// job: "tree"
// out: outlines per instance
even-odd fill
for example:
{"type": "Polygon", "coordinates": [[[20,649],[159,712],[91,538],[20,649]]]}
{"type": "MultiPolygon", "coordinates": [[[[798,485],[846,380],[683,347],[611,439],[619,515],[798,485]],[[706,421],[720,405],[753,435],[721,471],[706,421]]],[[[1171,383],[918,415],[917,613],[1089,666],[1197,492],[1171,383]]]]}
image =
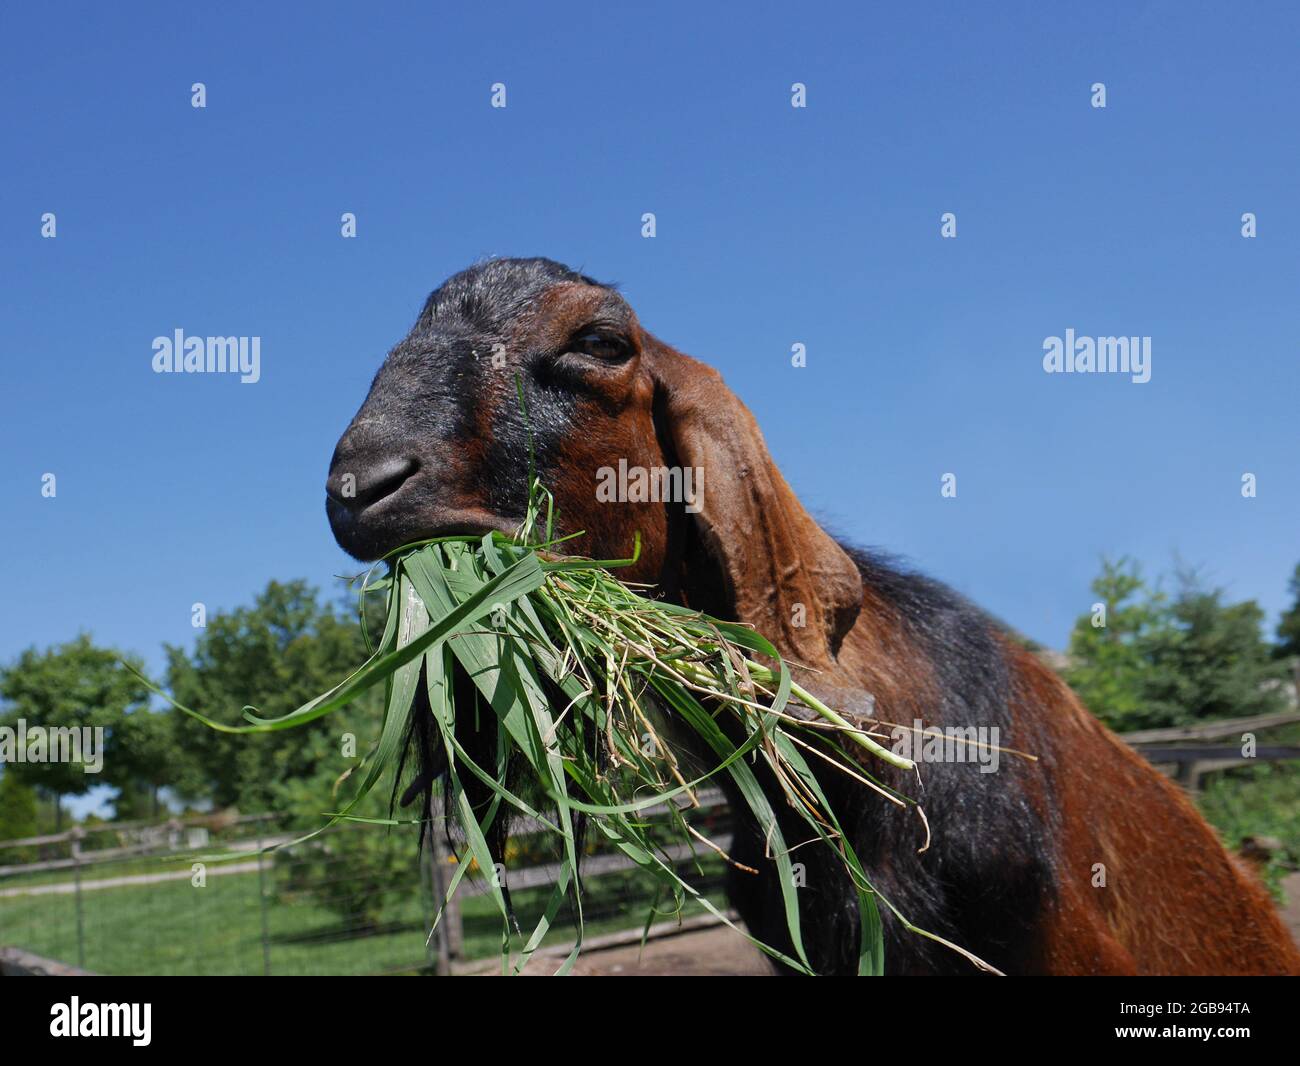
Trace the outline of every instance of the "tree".
{"type": "MultiPolygon", "coordinates": [[[[39,835],[37,797],[35,791],[17,776],[7,770],[0,774],[0,841],[20,839],[39,835]]],[[[32,854],[25,848],[6,848],[0,851],[0,865],[7,865],[30,860],[32,854]]]]}
{"type": "Polygon", "coordinates": [[[1163,594],[1148,587],[1137,564],[1127,558],[1103,559],[1101,574],[1092,582],[1091,589],[1104,614],[1094,608],[1076,621],[1069,645],[1070,664],[1064,676],[1095,715],[1120,731],[1147,727],[1150,718],[1145,703],[1144,676],[1150,666],[1145,649],[1154,632],[1168,625],[1163,594]]]}
{"type": "Polygon", "coordinates": [[[1135,564],[1123,559],[1116,562],[1104,560],[1101,574],[1091,586],[1099,601],[1106,605],[1105,626],[1094,626],[1092,612],[1077,620],[1069,646],[1072,663],[1065,676],[1094,714],[1119,731],[1172,726],[1205,719],[1240,717],[1281,709],[1284,701],[1279,684],[1281,672],[1262,633],[1263,612],[1255,601],[1227,605],[1222,589],[1206,588],[1197,575],[1183,568],[1176,575],[1177,590],[1172,600],[1147,586],[1135,564]]]}
{"type": "Polygon", "coordinates": [[[160,711],[139,708],[121,718],[115,727],[114,741],[116,754],[105,780],[119,789],[113,804],[117,820],[157,819],[161,812],[159,793],[162,788],[173,785],[186,777],[189,754],[179,743],[177,733],[170,719],[171,709],[160,711]]]}
{"type": "Polygon", "coordinates": [[[1286,708],[1281,682],[1286,670],[1272,658],[1272,648],[1263,636],[1264,612],[1255,601],[1225,604],[1223,590],[1206,588],[1194,574],[1182,573],[1179,577],[1179,590],[1169,609],[1172,625],[1153,635],[1147,650],[1152,667],[1144,683],[1144,695],[1152,714],[1172,724],[1208,719],[1241,717],[1278,712],[1286,708]]]}
{"type": "MultiPolygon", "coordinates": [[[[358,624],[317,601],[317,590],[302,580],[283,583],[272,581],[250,606],[210,615],[191,655],[176,647],[167,647],[169,685],[176,701],[219,720],[241,725],[241,709],[250,704],[269,717],[284,714],[332,687],[364,660],[366,652],[358,624]]],[[[283,808],[286,783],[313,778],[324,762],[330,762],[336,775],[346,767],[336,762],[340,725],[332,715],[303,726],[271,733],[237,736],[220,733],[178,712],[169,715],[174,743],[189,753],[182,774],[172,783],[183,797],[254,811],[283,808]]],[[[373,699],[366,704],[377,716],[379,707],[373,699]]]]}
{"type": "Polygon", "coordinates": [[[1281,659],[1288,660],[1300,657],[1300,564],[1297,564],[1289,583],[1288,589],[1293,601],[1292,606],[1282,614],[1277,630],[1277,643],[1275,647],[1275,656],[1281,659]]]}
{"type": "Polygon", "coordinates": [[[1292,606],[1282,614],[1277,630],[1277,643],[1274,649],[1275,657],[1284,662],[1291,673],[1294,686],[1294,698],[1300,703],[1300,564],[1297,564],[1289,583],[1289,591],[1293,601],[1292,606]]]}
{"type": "Polygon", "coordinates": [[[14,762],[5,771],[53,798],[56,827],[62,828],[62,796],[83,794],[99,783],[108,783],[119,757],[127,758],[116,730],[125,716],[146,706],[147,689],[123,667],[119,652],[94,645],[90,637],[84,633],[73,641],[39,652],[34,647],[22,653],[14,664],[0,672],[0,696],[10,704],[0,716],[0,723],[16,728],[21,718],[27,727],[104,729],[103,776],[87,772],[84,764],[70,761],[14,762]]]}

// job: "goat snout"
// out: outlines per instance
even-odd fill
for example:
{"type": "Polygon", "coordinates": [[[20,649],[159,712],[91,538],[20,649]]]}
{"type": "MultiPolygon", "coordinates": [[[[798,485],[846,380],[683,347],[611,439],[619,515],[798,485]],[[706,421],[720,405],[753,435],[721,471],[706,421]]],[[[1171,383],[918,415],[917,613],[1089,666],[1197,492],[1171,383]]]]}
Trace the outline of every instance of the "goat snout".
{"type": "Polygon", "coordinates": [[[412,458],[378,457],[374,459],[356,459],[333,463],[326,485],[326,491],[330,500],[351,512],[359,512],[396,494],[417,470],[419,464],[412,458]]]}
{"type": "Polygon", "coordinates": [[[326,481],[326,509],[331,526],[340,545],[359,558],[376,557],[389,547],[392,536],[400,537],[401,512],[407,509],[407,498],[420,493],[414,487],[419,481],[420,462],[415,458],[381,446],[378,441],[361,439],[356,434],[346,434],[336,449],[326,481]]]}

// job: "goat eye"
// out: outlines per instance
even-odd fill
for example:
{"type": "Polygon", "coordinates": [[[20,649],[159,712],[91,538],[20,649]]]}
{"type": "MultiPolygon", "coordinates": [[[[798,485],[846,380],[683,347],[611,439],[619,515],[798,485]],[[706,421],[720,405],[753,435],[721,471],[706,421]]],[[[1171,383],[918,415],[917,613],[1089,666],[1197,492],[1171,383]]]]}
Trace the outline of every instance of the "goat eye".
{"type": "Polygon", "coordinates": [[[569,352],[581,354],[609,362],[618,362],[626,360],[632,351],[626,341],[620,337],[591,332],[582,335],[574,339],[569,346],[569,352]]]}

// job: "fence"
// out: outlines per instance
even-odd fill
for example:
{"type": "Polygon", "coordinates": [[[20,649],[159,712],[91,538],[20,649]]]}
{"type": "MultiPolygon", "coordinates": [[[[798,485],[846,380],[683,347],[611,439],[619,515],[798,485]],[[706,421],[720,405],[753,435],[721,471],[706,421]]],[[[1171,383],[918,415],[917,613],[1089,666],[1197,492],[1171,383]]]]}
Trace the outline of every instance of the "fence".
{"type": "MultiPolygon", "coordinates": [[[[416,865],[414,828],[342,823],[314,840],[292,844],[305,831],[271,815],[177,819],[161,824],[127,823],[75,828],[65,833],[0,843],[0,945],[99,973],[182,975],[349,974],[439,972],[480,968],[477,962],[499,953],[503,926],[481,870],[470,870],[431,938],[428,934],[455,866],[439,822],[416,865]],[[211,862],[212,853],[233,853],[233,861],[211,862]]],[[[652,886],[621,856],[592,850],[584,861],[584,926],[593,937],[644,923],[655,902],[652,886]]],[[[507,856],[512,900],[524,926],[541,914],[556,874],[537,832],[525,825],[511,839],[507,856]]],[[[684,851],[673,858],[693,868],[691,882],[721,903],[721,863],[702,847],[698,864],[684,851]]],[[[725,808],[718,794],[706,794],[696,820],[721,847],[727,844],[725,808]]],[[[561,913],[550,942],[573,937],[572,919],[561,913]]]]}
{"type": "Polygon", "coordinates": [[[1242,744],[1215,745],[1202,742],[1249,734],[1300,723],[1300,712],[1290,712],[1207,722],[1188,726],[1132,732],[1120,735],[1122,739],[1155,765],[1174,767],[1174,777],[1190,791],[1195,791],[1204,773],[1268,761],[1300,759],[1300,746],[1271,744],[1257,745],[1249,756],[1243,753],[1242,744]]]}
{"type": "MultiPolygon", "coordinates": [[[[0,947],[96,972],[120,974],[345,974],[477,971],[500,950],[502,928],[482,872],[464,879],[431,938],[428,934],[455,868],[439,819],[418,864],[410,861],[415,849],[413,827],[389,830],[348,822],[309,842],[291,844],[307,830],[273,815],[238,816],[219,814],[160,823],[111,823],[0,844],[0,947]],[[244,854],[229,863],[205,861],[213,852],[244,854]]],[[[1123,738],[1155,764],[1177,767],[1176,778],[1192,789],[1205,772],[1263,760],[1300,758],[1300,746],[1263,744],[1247,759],[1239,745],[1215,745],[1213,740],[1300,723],[1300,711],[1278,714],[1127,734],[1123,738]]],[[[584,920],[589,944],[622,937],[634,926],[638,937],[655,903],[652,887],[621,854],[594,851],[584,858],[584,920]]],[[[540,914],[558,871],[542,846],[541,832],[525,824],[518,825],[507,850],[508,886],[523,926],[540,914]]],[[[667,854],[691,871],[690,881],[721,905],[722,862],[711,852],[678,847],[667,854]]],[[[706,790],[692,820],[724,851],[729,847],[729,820],[721,793],[706,790]]],[[[573,937],[571,917],[559,915],[550,943],[573,937]]]]}

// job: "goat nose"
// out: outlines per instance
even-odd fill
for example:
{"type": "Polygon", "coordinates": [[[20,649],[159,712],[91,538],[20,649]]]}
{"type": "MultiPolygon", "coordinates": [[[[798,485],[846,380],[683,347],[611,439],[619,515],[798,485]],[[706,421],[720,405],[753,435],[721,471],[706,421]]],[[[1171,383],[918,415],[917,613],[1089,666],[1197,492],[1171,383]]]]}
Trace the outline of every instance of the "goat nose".
{"type": "Polygon", "coordinates": [[[359,511],[394,494],[415,473],[418,464],[411,458],[390,458],[375,460],[355,459],[351,461],[336,461],[332,466],[326,484],[327,496],[348,510],[359,511]]]}

